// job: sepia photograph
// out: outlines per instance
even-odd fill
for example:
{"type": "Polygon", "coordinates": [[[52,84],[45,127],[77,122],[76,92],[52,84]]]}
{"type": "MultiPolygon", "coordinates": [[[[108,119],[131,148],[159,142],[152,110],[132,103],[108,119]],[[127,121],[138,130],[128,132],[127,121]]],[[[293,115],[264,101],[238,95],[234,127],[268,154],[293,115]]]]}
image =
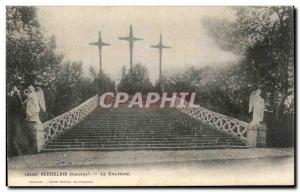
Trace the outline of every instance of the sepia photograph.
{"type": "Polygon", "coordinates": [[[23,6],[6,6],[6,53],[6,151],[7,187],[130,187],[249,186],[295,187],[295,142],[296,109],[295,104],[295,8],[291,6],[23,6]]]}

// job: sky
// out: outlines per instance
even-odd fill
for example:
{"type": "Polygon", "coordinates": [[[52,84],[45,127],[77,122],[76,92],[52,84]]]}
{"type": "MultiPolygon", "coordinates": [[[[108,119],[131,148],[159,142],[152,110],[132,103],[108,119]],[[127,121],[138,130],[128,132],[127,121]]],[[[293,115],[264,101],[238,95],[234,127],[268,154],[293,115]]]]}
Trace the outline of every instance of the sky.
{"type": "Polygon", "coordinates": [[[159,59],[158,50],[150,48],[150,46],[158,43],[160,32],[162,35],[164,44],[170,46],[172,49],[165,49],[163,53],[162,70],[165,75],[181,72],[188,67],[193,66],[201,68],[208,65],[211,66],[221,67],[238,61],[239,57],[230,52],[221,50],[214,40],[208,35],[206,30],[201,25],[201,21],[204,17],[223,18],[232,18],[232,12],[230,8],[226,7],[78,7],[66,6],[56,7],[47,6],[43,7],[39,7],[38,16],[44,31],[49,36],[54,35],[57,41],[58,51],[64,54],[64,61],[82,61],[84,70],[86,73],[91,65],[98,71],[99,69],[99,57],[98,48],[88,43],[98,41],[98,31],[101,31],[103,41],[112,45],[103,48],[102,55],[103,71],[107,74],[114,80],[119,80],[121,76],[121,69],[123,65],[129,70],[129,53],[128,42],[119,40],[118,37],[128,36],[130,23],[132,24],[134,36],[145,39],[141,41],[134,42],[133,64],[142,63],[148,70],[149,76],[152,82],[156,81],[159,76],[159,59]]]}

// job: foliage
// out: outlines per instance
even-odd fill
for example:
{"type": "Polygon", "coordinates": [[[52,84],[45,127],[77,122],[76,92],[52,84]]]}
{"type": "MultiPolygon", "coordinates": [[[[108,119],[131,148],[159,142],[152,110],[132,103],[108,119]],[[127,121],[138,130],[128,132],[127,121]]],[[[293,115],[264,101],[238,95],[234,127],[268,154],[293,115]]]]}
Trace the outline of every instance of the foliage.
{"type": "Polygon", "coordinates": [[[22,154],[22,146],[27,144],[21,142],[26,137],[22,131],[25,117],[25,109],[21,102],[24,98],[23,92],[30,85],[42,88],[45,94],[47,109],[47,113],[41,113],[41,118],[42,122],[58,115],[78,105],[96,93],[97,89],[93,75],[89,78],[83,76],[82,71],[82,63],[78,62],[63,62],[63,54],[57,54],[55,38],[44,36],[36,14],[36,8],[32,7],[24,7],[8,6],[6,10],[7,21],[6,30],[6,42],[7,90],[7,122],[9,155],[18,155],[22,154]],[[21,91],[21,99],[13,92],[15,86],[21,91]]]}
{"type": "Polygon", "coordinates": [[[53,37],[48,38],[43,35],[36,13],[36,8],[32,7],[7,7],[7,32],[6,37],[7,45],[7,93],[11,93],[14,86],[23,92],[30,84],[32,85],[41,87],[44,91],[46,96],[46,101],[48,108],[47,115],[49,118],[57,115],[79,104],[96,92],[96,90],[87,92],[88,95],[84,94],[84,89],[94,89],[92,83],[94,77],[92,75],[92,79],[88,79],[82,75],[82,63],[78,62],[62,62],[63,58],[63,54],[58,54],[56,50],[56,45],[55,38],[53,37]]]}
{"type": "Polygon", "coordinates": [[[87,99],[95,94],[97,88],[92,79],[86,78],[88,77],[83,77],[82,72],[82,62],[66,62],[61,65],[61,71],[57,75],[55,83],[55,91],[54,89],[55,97],[54,95],[55,101],[54,105],[50,106],[51,107],[50,111],[53,111],[54,114],[60,114],[73,108],[77,106],[87,99]]]}
{"type": "Polygon", "coordinates": [[[262,96],[265,100],[267,110],[264,120],[267,124],[268,128],[268,146],[291,146],[293,143],[293,132],[294,126],[293,121],[293,113],[294,103],[289,106],[291,110],[284,104],[288,97],[294,94],[294,15],[293,8],[289,7],[239,7],[235,9],[235,15],[234,19],[206,19],[201,22],[208,32],[222,49],[241,55],[243,59],[237,64],[225,69],[216,69],[208,67],[200,69],[194,69],[192,68],[181,74],[171,77],[165,82],[170,91],[175,90],[179,88],[183,90],[195,90],[197,94],[197,102],[206,107],[215,111],[249,122],[251,121],[251,117],[248,113],[248,109],[249,97],[251,93],[259,88],[262,90],[262,96]]]}
{"type": "Polygon", "coordinates": [[[101,94],[105,92],[106,92],[110,91],[109,92],[113,91],[115,87],[115,83],[112,81],[111,80],[105,73],[101,72],[100,73],[98,77],[96,77],[95,82],[97,85],[99,94],[101,94]]]}
{"type": "Polygon", "coordinates": [[[293,9],[290,7],[250,7],[248,8],[236,8],[236,19],[231,21],[221,20],[207,20],[203,22],[207,29],[210,35],[212,35],[223,49],[230,50],[243,54],[244,58],[231,75],[233,86],[238,91],[244,89],[248,93],[260,87],[263,91],[263,97],[265,98],[268,110],[275,113],[277,117],[282,116],[283,110],[283,104],[288,95],[293,93],[288,89],[293,90],[293,83],[288,81],[289,73],[294,73],[293,69],[294,61],[294,39],[293,16],[293,9]]]}
{"type": "Polygon", "coordinates": [[[55,53],[55,39],[53,38],[46,39],[41,32],[39,23],[36,17],[36,12],[35,8],[29,7],[7,7],[7,28],[6,39],[7,61],[7,83],[8,93],[12,90],[13,86],[17,86],[23,90],[30,84],[34,84],[43,87],[53,87],[53,81],[55,77],[55,71],[62,60],[62,56],[55,53]]]}
{"type": "Polygon", "coordinates": [[[293,94],[293,84],[288,81],[289,73],[293,73],[294,55],[294,48],[293,9],[289,7],[238,7],[234,9],[234,15],[233,19],[204,19],[202,23],[208,33],[222,49],[236,53],[243,56],[239,63],[225,68],[216,68],[208,67],[200,69],[191,68],[183,73],[172,76],[164,81],[165,86],[168,91],[195,91],[197,94],[197,101],[202,105],[219,112],[248,121],[250,121],[250,116],[247,111],[250,94],[256,89],[261,88],[263,92],[261,96],[265,99],[267,110],[275,115],[278,121],[285,116],[284,113],[283,104],[288,95],[293,94]]]}
{"type": "Polygon", "coordinates": [[[203,68],[198,68],[192,67],[187,69],[186,71],[164,79],[162,83],[165,91],[169,92],[195,92],[196,94],[195,102],[202,106],[212,110],[229,116],[238,118],[244,120],[248,120],[247,108],[246,97],[250,95],[245,94],[245,91],[241,92],[236,92],[237,88],[233,87],[234,84],[232,82],[236,80],[231,76],[235,68],[234,66],[222,69],[208,66],[203,68]]]}
{"type": "Polygon", "coordinates": [[[129,74],[125,74],[121,80],[118,86],[118,90],[126,92],[130,94],[134,94],[135,92],[139,92],[146,93],[150,91],[153,91],[154,88],[152,84],[149,79],[147,70],[143,65],[139,64],[138,64],[134,66],[132,70],[127,73],[129,74]]]}

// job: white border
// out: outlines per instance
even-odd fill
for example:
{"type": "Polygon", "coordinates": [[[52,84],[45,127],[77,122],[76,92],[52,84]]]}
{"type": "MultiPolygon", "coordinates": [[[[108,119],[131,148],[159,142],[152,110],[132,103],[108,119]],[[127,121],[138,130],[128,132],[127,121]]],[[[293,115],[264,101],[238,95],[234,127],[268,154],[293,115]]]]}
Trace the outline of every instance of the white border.
{"type": "MultiPolygon", "coordinates": [[[[6,126],[5,122],[6,118],[5,104],[5,91],[6,87],[5,82],[6,73],[5,68],[5,5],[42,5],[53,6],[57,5],[61,6],[65,5],[69,5],[76,6],[74,5],[89,6],[97,5],[126,6],[143,6],[147,5],[156,6],[164,5],[175,6],[228,6],[232,5],[237,6],[245,6],[254,5],[258,6],[267,5],[293,5],[298,9],[300,6],[300,0],[228,0],[224,1],[218,0],[151,0],[104,0],[99,1],[93,0],[44,0],[40,1],[36,0],[27,0],[26,2],[23,0],[1,0],[0,3],[0,53],[1,62],[0,69],[0,88],[1,92],[0,97],[0,104],[1,108],[0,113],[0,121],[1,125],[0,130],[0,152],[1,156],[0,161],[0,191],[9,191],[13,190],[5,187],[6,175],[6,160],[5,156],[6,148],[5,138],[6,134],[5,132],[6,126]]],[[[18,191],[28,191],[32,189],[18,189],[18,191]]],[[[297,86],[298,91],[300,82],[298,77],[297,86]]],[[[43,191],[53,191],[50,189],[43,189],[43,191]]],[[[75,189],[65,189],[65,191],[72,191],[75,189]]],[[[264,189],[253,189],[256,191],[261,191],[264,189]]],[[[296,107],[299,109],[299,99],[296,107]]],[[[297,19],[297,26],[299,26],[299,19],[297,19]]],[[[299,74],[299,67],[297,67],[297,74],[299,74]]],[[[298,120],[300,117],[299,112],[297,115],[298,120]]],[[[114,191],[118,189],[111,189],[108,191],[114,191]]],[[[299,49],[297,49],[297,55],[299,55],[299,49]]],[[[146,191],[152,191],[155,189],[149,189],[146,191]]],[[[299,30],[296,36],[299,37],[299,30]]],[[[297,138],[299,138],[299,129],[298,132],[297,138]]],[[[109,189],[107,189],[101,189],[105,191],[109,189]]],[[[299,15],[299,10],[297,11],[298,15],[299,15]]],[[[219,191],[220,189],[216,189],[219,191]]]]}

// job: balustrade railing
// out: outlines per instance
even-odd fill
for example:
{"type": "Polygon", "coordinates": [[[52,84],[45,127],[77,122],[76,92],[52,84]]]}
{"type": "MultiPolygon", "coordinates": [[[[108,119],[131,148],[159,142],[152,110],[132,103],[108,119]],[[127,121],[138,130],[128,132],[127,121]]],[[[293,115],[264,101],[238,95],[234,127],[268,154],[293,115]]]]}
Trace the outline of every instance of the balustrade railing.
{"type": "MultiPolygon", "coordinates": [[[[188,115],[201,122],[209,125],[233,136],[239,139],[244,142],[248,141],[247,140],[247,130],[249,126],[249,123],[244,122],[237,119],[233,118],[214,112],[202,107],[193,108],[189,107],[189,103],[185,101],[184,107],[178,108],[178,110],[188,115]]],[[[73,127],[81,121],[95,109],[98,105],[98,95],[95,95],[80,105],[73,109],[59,116],[44,123],[43,124],[45,140],[45,144],[63,133],[64,131],[73,127]]],[[[178,98],[176,102],[179,103],[180,99],[178,98]]]]}
{"type": "Polygon", "coordinates": [[[44,131],[45,135],[45,143],[46,143],[54,139],[59,135],[63,133],[64,131],[73,127],[86,117],[89,114],[98,106],[98,95],[96,95],[85,101],[85,102],[71,110],[44,123],[43,124],[44,131]]]}
{"type": "MultiPolygon", "coordinates": [[[[205,123],[209,125],[233,136],[241,140],[241,141],[246,142],[247,140],[247,130],[249,126],[249,123],[244,122],[237,119],[226,116],[219,113],[214,112],[202,107],[193,108],[189,107],[189,103],[185,101],[184,107],[180,108],[178,108],[178,110],[196,119],[203,123],[205,123]]],[[[179,103],[180,99],[178,97],[177,103],[179,103]]]]}

